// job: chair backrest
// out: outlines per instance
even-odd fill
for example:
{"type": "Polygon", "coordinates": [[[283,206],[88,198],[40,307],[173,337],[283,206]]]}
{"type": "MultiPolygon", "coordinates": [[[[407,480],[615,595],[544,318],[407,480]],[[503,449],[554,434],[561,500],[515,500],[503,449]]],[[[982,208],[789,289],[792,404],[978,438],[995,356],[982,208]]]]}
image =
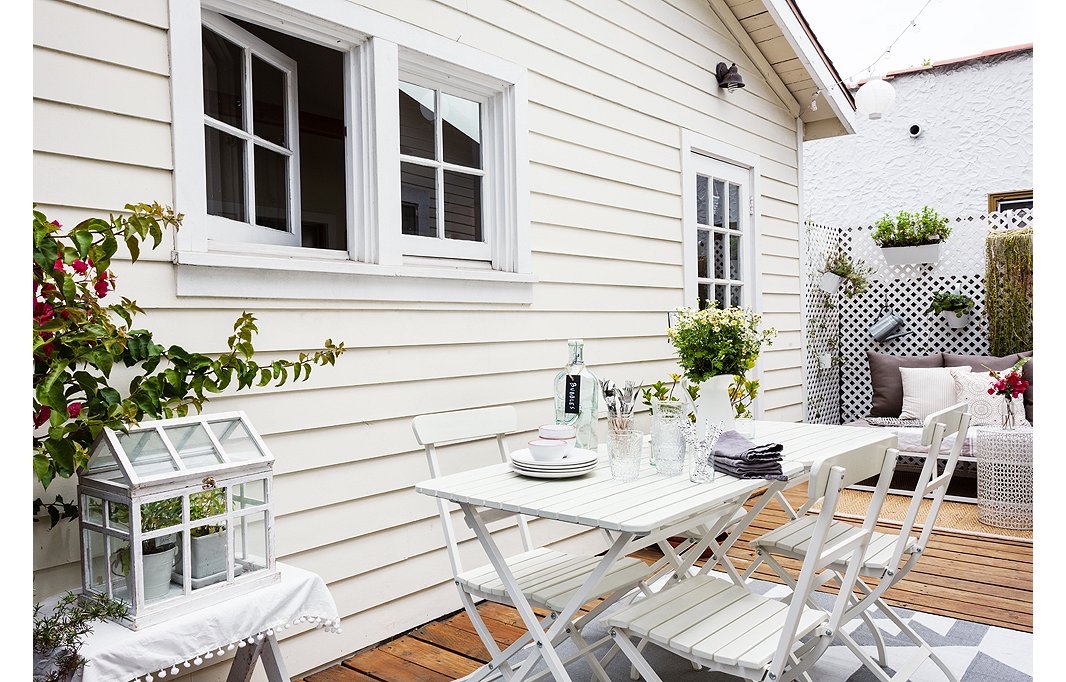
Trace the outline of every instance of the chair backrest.
{"type": "MultiPolygon", "coordinates": [[[[436,449],[438,445],[456,443],[494,437],[502,462],[508,462],[509,455],[504,436],[517,430],[517,413],[512,406],[493,407],[420,415],[413,418],[412,426],[417,442],[424,446],[431,477],[436,478],[442,476],[436,449]]],[[[457,539],[448,503],[440,498],[436,500],[445,536],[449,559],[455,576],[463,571],[457,545],[457,539]]],[[[525,516],[517,515],[520,535],[526,551],[534,549],[525,516]]],[[[491,516],[489,520],[497,520],[501,515],[491,516]]]]}
{"type": "Polygon", "coordinates": [[[846,487],[878,475],[878,483],[872,507],[876,504],[879,509],[889,485],[898,452],[894,449],[888,449],[883,445],[874,444],[835,455],[822,456],[813,463],[808,485],[808,499],[798,512],[801,516],[826,496],[830,480],[830,473],[835,466],[844,470],[843,486],[846,487]]]}
{"type": "MultiPolygon", "coordinates": [[[[841,491],[848,483],[869,478],[870,465],[860,457],[825,457],[818,481],[823,501],[791,599],[776,652],[771,662],[769,680],[780,679],[785,668],[792,663],[790,656],[800,638],[799,626],[811,594],[834,574],[827,568],[836,561],[846,561],[848,566],[830,613],[827,629],[835,633],[847,606],[872,535],[868,528],[856,528],[854,532],[834,536],[832,543],[827,542],[841,491]],[[841,461],[856,464],[856,471],[851,472],[839,465],[841,461]],[[831,459],[837,463],[824,468],[831,459]]],[[[820,637],[814,648],[804,654],[798,664],[805,669],[823,653],[833,637],[820,637]]],[[[863,448],[859,451],[880,463],[895,461],[894,451],[882,445],[879,452],[870,448],[863,448]]],[[[816,478],[812,472],[812,485],[816,478]]]]}
{"type": "Polygon", "coordinates": [[[888,564],[890,570],[895,571],[910,541],[910,535],[914,528],[924,497],[932,496],[930,507],[923,524],[923,529],[916,544],[919,552],[925,547],[934,525],[966,440],[971,419],[967,403],[960,403],[928,416],[924,422],[922,444],[927,447],[927,455],[901,527],[899,540],[896,545],[892,559],[888,564]],[[955,438],[942,472],[938,474],[938,462],[943,441],[952,434],[955,438]]]}

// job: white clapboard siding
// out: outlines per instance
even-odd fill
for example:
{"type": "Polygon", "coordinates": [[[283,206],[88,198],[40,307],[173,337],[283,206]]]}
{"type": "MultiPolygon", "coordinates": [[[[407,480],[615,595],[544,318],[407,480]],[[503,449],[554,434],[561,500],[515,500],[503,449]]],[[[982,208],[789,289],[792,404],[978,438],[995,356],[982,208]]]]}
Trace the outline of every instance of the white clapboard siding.
{"type": "MultiPolygon", "coordinates": [[[[530,242],[535,283],[530,305],[177,297],[170,238],[135,265],[115,262],[120,294],[135,298],[148,314],[139,320],[162,342],[210,353],[222,353],[234,320],[244,310],[255,312],[261,332],[255,342],[264,362],[318,346],[328,336],[352,349],[334,368],[318,368],[309,382],[219,396],[208,410],[245,409],[276,456],[278,557],[322,574],[339,604],[344,634],[289,629],[282,644],[291,674],[298,675],[458,608],[434,500],[414,493],[413,485],[429,476],[423,454],[410,429],[413,414],[503,404],[516,406],[519,432],[506,439],[515,448],[553,416],[552,381],[566,358],[566,338],[586,338],[586,359],[601,378],[657,380],[678,369],[665,336],[666,312],[683,303],[681,128],[692,130],[758,155],[761,174],[756,219],[763,318],[780,333],[761,361],[764,418],[790,421],[802,419],[798,158],[793,114],[706,2],[690,0],[487,0],[473,4],[460,0],[359,0],[359,4],[527,67],[530,242]],[[713,70],[718,61],[737,62],[748,87],[725,98],[716,87],[713,70]]],[[[34,0],[34,200],[48,216],[69,225],[141,201],[174,202],[167,0],[34,0]]],[[[53,593],[77,584],[75,532],[35,530],[35,583],[39,591],[53,593]]],[[[557,521],[533,521],[533,538],[576,552],[599,550],[598,536],[557,521]]],[[[441,448],[444,471],[494,462],[495,450],[482,442],[441,448]]],[[[765,15],[741,9],[740,18],[775,50],[765,15]]],[[[456,522],[464,562],[484,563],[465,524],[456,522]]],[[[793,58],[781,63],[785,83],[801,83],[809,77],[793,58]]],[[[225,676],[218,665],[190,673],[189,682],[216,682],[225,676]]],[[[503,522],[504,546],[518,549],[515,530],[503,522]]],[[[647,412],[636,417],[646,430],[647,412]]]]}

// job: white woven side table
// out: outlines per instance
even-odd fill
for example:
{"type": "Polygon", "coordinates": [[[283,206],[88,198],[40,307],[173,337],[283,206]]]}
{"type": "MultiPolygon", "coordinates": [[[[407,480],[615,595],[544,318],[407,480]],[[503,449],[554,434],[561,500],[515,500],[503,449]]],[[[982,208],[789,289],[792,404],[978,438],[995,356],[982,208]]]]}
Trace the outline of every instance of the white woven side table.
{"type": "Polygon", "coordinates": [[[1031,427],[1007,430],[997,427],[978,427],[976,441],[978,518],[981,523],[1002,528],[1018,530],[1028,530],[1033,528],[1033,458],[1032,453],[1033,431],[1031,427]]]}

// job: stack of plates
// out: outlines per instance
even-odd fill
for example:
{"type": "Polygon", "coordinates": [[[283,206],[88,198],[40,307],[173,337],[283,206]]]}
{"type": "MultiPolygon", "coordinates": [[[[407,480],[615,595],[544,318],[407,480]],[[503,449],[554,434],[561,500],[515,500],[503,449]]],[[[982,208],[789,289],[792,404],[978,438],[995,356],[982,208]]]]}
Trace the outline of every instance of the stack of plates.
{"type": "Polygon", "coordinates": [[[580,476],[594,469],[597,463],[597,452],[576,448],[561,460],[545,461],[534,460],[527,449],[517,450],[511,454],[511,466],[514,471],[523,475],[538,478],[566,478],[580,476]]]}

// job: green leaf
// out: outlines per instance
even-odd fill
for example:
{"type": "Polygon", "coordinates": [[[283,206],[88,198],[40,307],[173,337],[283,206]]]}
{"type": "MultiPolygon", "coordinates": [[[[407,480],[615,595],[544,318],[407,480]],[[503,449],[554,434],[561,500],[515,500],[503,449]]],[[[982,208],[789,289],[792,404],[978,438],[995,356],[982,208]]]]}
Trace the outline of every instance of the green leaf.
{"type": "Polygon", "coordinates": [[[70,235],[77,248],[78,255],[83,259],[88,256],[89,249],[93,241],[93,237],[88,231],[76,229],[70,235]]]}
{"type": "Polygon", "coordinates": [[[138,260],[140,253],[140,241],[135,237],[130,235],[125,241],[127,247],[131,255],[132,262],[136,262],[138,260]]]}
{"type": "Polygon", "coordinates": [[[54,477],[54,475],[51,464],[47,456],[41,453],[35,453],[33,456],[33,466],[35,474],[45,488],[50,484],[54,477]]]}

